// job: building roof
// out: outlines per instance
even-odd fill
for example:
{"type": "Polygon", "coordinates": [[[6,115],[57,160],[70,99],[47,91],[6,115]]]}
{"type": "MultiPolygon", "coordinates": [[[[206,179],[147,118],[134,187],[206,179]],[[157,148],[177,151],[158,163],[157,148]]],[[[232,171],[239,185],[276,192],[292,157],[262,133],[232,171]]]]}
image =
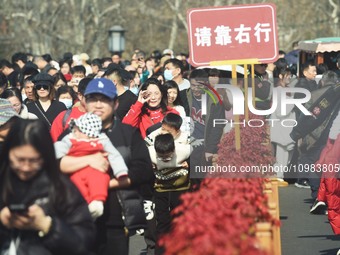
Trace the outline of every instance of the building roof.
{"type": "Polygon", "coordinates": [[[340,37],[329,37],[325,38],[319,38],[311,40],[300,41],[298,45],[298,49],[305,51],[318,53],[329,52],[335,52],[340,51],[340,37]]]}

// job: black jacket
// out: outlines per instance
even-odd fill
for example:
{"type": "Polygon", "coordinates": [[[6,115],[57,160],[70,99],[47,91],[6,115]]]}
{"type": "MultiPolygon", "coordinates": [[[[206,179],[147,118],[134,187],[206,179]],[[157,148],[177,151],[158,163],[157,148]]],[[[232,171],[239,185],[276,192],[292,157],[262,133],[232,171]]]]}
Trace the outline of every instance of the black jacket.
{"type": "Polygon", "coordinates": [[[338,113],[340,106],[339,98],[340,94],[340,84],[336,85],[326,86],[316,90],[312,91],[311,96],[311,100],[304,105],[312,115],[306,115],[300,114],[300,116],[297,120],[297,125],[293,129],[290,136],[295,142],[302,137],[304,139],[300,149],[303,151],[307,151],[314,147],[325,146],[331,126],[334,120],[338,113]]]}
{"type": "MultiPolygon", "coordinates": [[[[68,178],[62,175],[63,194],[57,194],[51,195],[54,191],[51,186],[44,170],[39,172],[32,180],[24,182],[17,178],[14,173],[11,176],[11,181],[15,189],[15,193],[10,198],[10,203],[38,204],[42,207],[46,214],[52,216],[52,227],[47,235],[43,238],[39,237],[37,231],[27,230],[20,230],[10,231],[0,223],[0,247],[4,248],[9,245],[10,237],[20,235],[20,242],[19,249],[17,254],[33,255],[64,254],[62,255],[91,254],[89,251],[94,242],[95,234],[95,228],[86,203],[78,190],[68,178]]],[[[6,206],[3,201],[0,201],[0,209],[6,206]]]]}
{"type": "Polygon", "coordinates": [[[45,112],[40,103],[39,100],[27,103],[27,105],[28,111],[34,114],[42,121],[46,124],[49,129],[50,129],[54,119],[63,111],[67,110],[66,106],[61,102],[54,100],[53,99],[49,108],[48,108],[46,112],[45,112]]]}
{"type": "MultiPolygon", "coordinates": [[[[153,175],[152,165],[147,147],[139,132],[139,130],[129,125],[121,123],[121,121],[116,118],[112,127],[112,128],[105,130],[105,132],[115,147],[123,157],[128,168],[128,175],[131,181],[131,187],[127,189],[121,189],[117,192],[116,190],[112,189],[109,190],[108,197],[104,209],[104,215],[97,220],[97,222],[101,227],[120,228],[124,228],[125,227],[130,230],[135,230],[145,227],[146,220],[142,204],[146,194],[143,193],[142,187],[153,185],[155,176],[153,175]],[[125,223],[122,218],[124,214],[125,223]]],[[[111,178],[113,178],[112,171],[109,171],[111,178]]]]}
{"type": "MultiPolygon", "coordinates": [[[[205,117],[204,138],[204,151],[206,152],[213,153],[217,153],[219,143],[223,133],[223,129],[225,125],[219,125],[221,124],[214,125],[214,120],[221,119],[225,119],[225,111],[223,106],[218,103],[217,104],[213,103],[209,96],[208,98],[207,103],[207,115],[203,116],[205,117]]],[[[187,93],[188,101],[189,105],[192,106],[193,99],[193,95],[190,88],[189,90],[188,88],[188,95],[187,93]]]]}
{"type": "MultiPolygon", "coordinates": [[[[305,78],[300,78],[298,82],[295,87],[298,88],[302,88],[306,89],[311,92],[318,89],[318,86],[315,80],[309,80],[305,78]]],[[[303,98],[304,96],[304,94],[300,93],[295,93],[294,96],[294,98],[303,98]]]]}

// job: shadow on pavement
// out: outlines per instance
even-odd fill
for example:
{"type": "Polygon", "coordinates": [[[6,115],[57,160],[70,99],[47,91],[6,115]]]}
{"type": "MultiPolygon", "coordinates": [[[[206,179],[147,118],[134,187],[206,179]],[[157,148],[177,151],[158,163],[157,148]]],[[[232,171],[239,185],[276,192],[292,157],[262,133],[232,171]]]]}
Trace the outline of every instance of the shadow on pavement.
{"type": "Polygon", "coordinates": [[[304,236],[298,236],[298,238],[323,238],[333,241],[338,241],[339,243],[339,249],[340,247],[340,236],[332,235],[306,235],[304,236]]]}
{"type": "Polygon", "coordinates": [[[327,250],[322,250],[320,251],[320,255],[336,255],[339,249],[331,249],[327,250]]]}
{"type": "Polygon", "coordinates": [[[313,204],[314,203],[314,199],[310,198],[306,198],[308,199],[304,199],[303,202],[306,203],[313,204]]]}

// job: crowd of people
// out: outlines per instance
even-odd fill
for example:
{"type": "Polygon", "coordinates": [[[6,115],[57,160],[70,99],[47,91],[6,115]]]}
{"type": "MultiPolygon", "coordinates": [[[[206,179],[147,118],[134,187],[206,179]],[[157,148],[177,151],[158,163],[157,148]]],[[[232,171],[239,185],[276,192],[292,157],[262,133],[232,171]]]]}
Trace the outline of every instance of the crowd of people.
{"type": "MultiPolygon", "coordinates": [[[[25,249],[33,254],[138,254],[143,250],[145,254],[164,254],[163,248],[156,241],[171,229],[171,222],[174,216],[171,212],[179,203],[182,194],[199,188],[201,178],[191,178],[190,170],[198,166],[209,166],[217,152],[220,139],[231,127],[213,124],[216,119],[232,119],[233,102],[232,93],[226,89],[216,89],[223,103],[216,103],[213,97],[203,97],[209,88],[213,88],[220,83],[232,83],[225,71],[214,68],[198,69],[191,67],[185,54],[174,55],[173,50],[153,51],[149,56],[140,49],[134,51],[129,61],[121,59],[120,53],[113,53],[111,57],[90,59],[87,53],[76,55],[68,52],[57,62],[48,54],[30,58],[27,54],[19,52],[12,56],[11,62],[5,59],[0,60],[0,242],[1,254],[18,254],[25,249]],[[131,250],[131,237],[140,234],[144,235],[145,245],[131,250]],[[205,113],[202,108],[202,102],[206,103],[205,113]]],[[[269,133],[275,158],[274,165],[285,166],[292,164],[304,166],[314,165],[318,162],[338,164],[340,160],[338,145],[340,103],[336,100],[339,96],[336,86],[339,82],[340,54],[337,60],[337,70],[327,70],[327,66],[322,65],[321,79],[316,83],[317,67],[314,62],[306,62],[301,68],[301,75],[297,78],[294,66],[284,57],[284,51],[275,63],[254,65],[255,80],[248,79],[248,87],[255,86],[254,105],[256,109],[267,110],[272,106],[274,90],[283,93],[283,88],[303,88],[311,92],[312,100],[304,105],[315,115],[311,119],[304,115],[293,105],[288,105],[284,116],[279,106],[268,118],[296,120],[297,125],[293,127],[279,125],[271,126],[269,133]],[[319,107],[326,99],[327,107],[319,107]]],[[[333,192],[337,184],[330,184],[327,178],[323,178],[320,186],[321,175],[313,174],[306,169],[297,179],[295,185],[301,188],[311,188],[315,202],[309,212],[320,214],[328,213],[334,230],[340,227],[340,222],[335,220],[340,213],[340,209],[332,199],[340,199],[340,192],[333,192]]],[[[286,174],[282,170],[276,176],[281,186],[288,186],[286,174]]],[[[238,74],[237,86],[244,88],[243,74],[238,74]]],[[[285,98],[300,98],[299,93],[288,93],[285,98]]]]}

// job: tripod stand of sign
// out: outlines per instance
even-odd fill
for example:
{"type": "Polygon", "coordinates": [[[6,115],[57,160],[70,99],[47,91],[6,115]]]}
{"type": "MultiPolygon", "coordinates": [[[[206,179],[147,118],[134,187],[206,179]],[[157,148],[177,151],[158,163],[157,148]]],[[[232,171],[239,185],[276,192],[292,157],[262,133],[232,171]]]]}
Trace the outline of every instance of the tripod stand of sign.
{"type": "MultiPolygon", "coordinates": [[[[254,70],[254,64],[270,63],[275,62],[278,57],[278,44],[276,20],[276,8],[274,4],[254,4],[252,5],[245,5],[218,7],[195,8],[187,11],[188,33],[189,48],[190,56],[189,61],[194,67],[207,66],[232,65],[232,77],[233,85],[237,86],[237,78],[236,65],[244,65],[244,88],[248,87],[248,78],[247,67],[251,64],[252,94],[254,98],[255,93],[254,70]]],[[[236,150],[240,150],[241,145],[240,138],[240,125],[235,125],[235,142],[236,150]]],[[[248,110],[247,99],[245,102],[245,118],[248,119],[248,110]]],[[[239,115],[234,115],[234,121],[237,123],[239,119],[239,115]]],[[[247,89],[244,89],[246,99],[248,98],[247,89]]],[[[255,99],[253,98],[253,106],[255,99]]]]}

